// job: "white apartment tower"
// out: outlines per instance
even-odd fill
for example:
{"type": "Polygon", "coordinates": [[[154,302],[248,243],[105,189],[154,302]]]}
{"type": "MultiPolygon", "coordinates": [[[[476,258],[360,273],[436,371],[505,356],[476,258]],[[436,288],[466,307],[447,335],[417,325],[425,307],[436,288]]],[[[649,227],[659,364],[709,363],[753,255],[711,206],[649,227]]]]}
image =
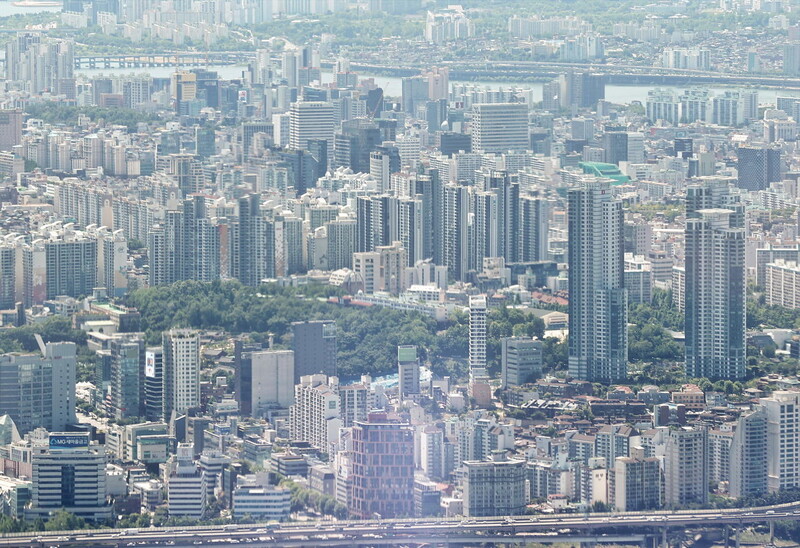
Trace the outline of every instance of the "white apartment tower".
{"type": "Polygon", "coordinates": [[[767,415],[762,407],[753,411],[742,415],[738,420],[731,444],[730,450],[729,491],[730,495],[737,498],[748,496],[756,496],[764,494],[767,490],[767,463],[764,456],[769,454],[767,443],[767,415]]]}
{"type": "Polygon", "coordinates": [[[469,300],[469,365],[471,372],[481,370],[484,375],[487,364],[487,308],[486,297],[483,295],[471,296],[469,300]]]}
{"type": "Polygon", "coordinates": [[[767,484],[769,492],[800,488],[800,392],[776,391],[769,398],[760,398],[760,404],[766,413],[767,421],[767,445],[765,453],[767,461],[767,484]]]}
{"type": "Polygon", "coordinates": [[[340,416],[340,399],[338,391],[338,378],[319,374],[302,376],[299,384],[295,385],[295,401],[290,410],[290,428],[292,439],[309,442],[312,446],[325,453],[330,452],[330,445],[338,440],[339,429],[342,424],[340,416]]]}
{"type": "Polygon", "coordinates": [[[665,483],[665,504],[669,506],[685,506],[689,504],[705,504],[708,500],[709,472],[708,459],[708,440],[707,431],[702,428],[695,429],[687,427],[671,429],[666,441],[664,465],[665,483]]]}
{"type": "Polygon", "coordinates": [[[200,402],[199,370],[200,366],[200,338],[197,332],[187,329],[175,329],[164,333],[162,337],[163,349],[164,396],[163,405],[165,421],[169,419],[173,410],[182,415],[190,408],[198,406],[200,402]]]}

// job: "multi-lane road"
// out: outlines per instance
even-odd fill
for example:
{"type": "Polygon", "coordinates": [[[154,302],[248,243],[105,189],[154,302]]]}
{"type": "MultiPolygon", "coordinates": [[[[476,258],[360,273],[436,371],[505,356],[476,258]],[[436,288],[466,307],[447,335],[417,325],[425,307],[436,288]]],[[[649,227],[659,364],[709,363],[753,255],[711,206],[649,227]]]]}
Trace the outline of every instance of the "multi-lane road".
{"type": "Polygon", "coordinates": [[[657,534],[667,528],[699,528],[731,526],[737,529],[750,524],[800,518],[800,502],[782,505],[744,509],[646,512],[595,514],[574,514],[473,518],[430,518],[352,521],[318,521],[237,525],[131,529],[110,529],[13,534],[0,536],[0,546],[182,546],[203,545],[223,547],[250,543],[277,546],[376,545],[447,542],[464,543],[498,541],[513,542],[522,539],[532,542],[546,542],[550,540],[603,543],[624,542],[644,542],[645,534],[657,534]]]}

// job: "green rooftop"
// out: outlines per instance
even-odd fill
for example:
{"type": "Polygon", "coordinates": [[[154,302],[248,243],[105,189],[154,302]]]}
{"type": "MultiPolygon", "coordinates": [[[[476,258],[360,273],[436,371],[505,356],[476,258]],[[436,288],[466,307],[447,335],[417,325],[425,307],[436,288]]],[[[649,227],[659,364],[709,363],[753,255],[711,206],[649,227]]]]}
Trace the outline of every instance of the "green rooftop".
{"type": "Polygon", "coordinates": [[[586,174],[612,179],[618,184],[623,184],[628,182],[630,178],[622,173],[617,165],[608,163],[596,162],[580,162],[578,165],[583,171],[586,174]]]}

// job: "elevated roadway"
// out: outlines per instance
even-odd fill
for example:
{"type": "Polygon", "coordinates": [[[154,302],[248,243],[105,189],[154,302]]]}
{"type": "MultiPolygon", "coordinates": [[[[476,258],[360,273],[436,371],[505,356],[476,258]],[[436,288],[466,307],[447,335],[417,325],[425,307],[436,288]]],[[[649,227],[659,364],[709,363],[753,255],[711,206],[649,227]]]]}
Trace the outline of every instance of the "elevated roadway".
{"type": "Polygon", "coordinates": [[[741,509],[643,512],[594,514],[564,514],[549,516],[521,516],[454,519],[450,518],[434,518],[346,521],[327,520],[303,522],[135,529],[109,529],[6,534],[0,537],[0,546],[63,546],[86,547],[135,546],[184,546],[197,545],[220,546],[268,543],[272,546],[347,545],[393,545],[411,543],[437,543],[466,544],[482,542],[578,542],[585,545],[626,542],[644,545],[649,539],[666,538],[667,529],[691,529],[715,527],[732,527],[736,532],[748,525],[800,519],[800,503],[741,509]]]}

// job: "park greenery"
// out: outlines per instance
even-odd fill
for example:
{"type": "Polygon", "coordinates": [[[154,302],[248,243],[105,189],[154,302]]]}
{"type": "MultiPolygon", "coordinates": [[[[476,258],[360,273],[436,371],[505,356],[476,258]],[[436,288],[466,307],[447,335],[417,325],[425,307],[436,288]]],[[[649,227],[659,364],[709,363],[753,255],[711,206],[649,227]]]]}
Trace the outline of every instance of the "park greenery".
{"type": "Polygon", "coordinates": [[[795,329],[800,328],[800,309],[791,309],[779,306],[766,304],[766,300],[763,294],[755,294],[748,297],[747,302],[747,329],[764,328],[776,328],[795,329]]]}
{"type": "Polygon", "coordinates": [[[683,331],[683,316],[671,302],[672,298],[671,292],[655,289],[651,303],[633,304],[629,307],[629,330],[628,334],[629,342],[629,360],[636,362],[645,362],[656,361],[661,362],[682,361],[684,352],[682,346],[675,341],[670,331],[683,331]]]}
{"type": "MultiPolygon", "coordinates": [[[[441,324],[426,315],[371,306],[367,307],[338,304],[342,292],[337,288],[321,285],[287,288],[267,283],[255,289],[233,281],[206,283],[186,280],[169,286],[134,290],[127,298],[126,304],[137,308],[142,316],[142,328],[148,345],[159,345],[163,331],[181,327],[222,331],[266,344],[271,334],[278,348],[292,348],[291,322],[327,318],[336,321],[338,330],[338,373],[344,380],[356,379],[363,374],[379,376],[396,372],[396,346],[407,344],[419,346],[421,357],[437,375],[463,379],[467,376],[469,317],[464,311],[456,310],[441,324]]],[[[636,386],[646,385],[677,386],[687,381],[682,367],[683,347],[672,335],[683,330],[683,315],[672,305],[670,292],[655,289],[651,303],[629,305],[629,336],[630,382],[636,386]]],[[[487,356],[490,373],[497,374],[500,368],[502,338],[513,336],[537,337],[543,341],[544,374],[563,374],[567,368],[568,346],[566,340],[546,336],[543,321],[532,311],[500,306],[489,310],[487,356]]],[[[0,352],[34,352],[38,350],[35,334],[50,342],[71,341],[78,345],[78,380],[93,380],[98,359],[86,346],[86,333],[73,327],[70,318],[55,316],[42,322],[0,331],[0,352]]],[[[748,327],[792,328],[800,326],[800,312],[767,305],[757,295],[748,298],[748,327]]],[[[800,366],[797,360],[776,357],[775,347],[757,348],[748,346],[748,377],[755,378],[768,373],[795,374],[800,366]]],[[[711,385],[713,389],[730,393],[734,388],[711,385]]]]}
{"type": "MultiPolygon", "coordinates": [[[[457,311],[444,326],[422,314],[375,307],[343,306],[327,302],[328,297],[337,297],[339,292],[335,287],[310,285],[300,288],[281,288],[274,284],[251,288],[232,281],[205,283],[187,281],[168,286],[136,290],[129,295],[126,303],[139,309],[148,344],[158,344],[163,331],[176,327],[223,330],[236,335],[249,335],[253,340],[265,342],[271,333],[276,343],[291,348],[291,322],[318,319],[336,319],[338,331],[338,370],[342,378],[357,378],[360,374],[381,375],[394,372],[396,367],[396,346],[406,344],[418,345],[422,358],[429,361],[434,373],[463,378],[466,374],[466,360],[468,356],[468,315],[457,311]]],[[[542,320],[531,314],[517,309],[501,308],[489,312],[488,356],[491,369],[499,369],[501,338],[516,335],[543,337],[544,327],[542,320]]],[[[566,366],[566,344],[546,340],[545,348],[546,364],[554,368],[566,366]]]]}
{"type": "Polygon", "coordinates": [[[288,478],[283,478],[278,485],[289,489],[292,493],[291,500],[291,512],[298,512],[310,508],[324,516],[333,516],[338,519],[346,519],[349,514],[346,506],[338,502],[331,496],[322,494],[318,491],[304,487],[288,478]]]}
{"type": "Polygon", "coordinates": [[[108,125],[115,125],[126,126],[129,131],[136,131],[138,123],[148,123],[158,120],[157,116],[136,110],[124,108],[78,107],[58,102],[50,101],[49,102],[31,103],[26,106],[26,112],[30,118],[40,119],[49,124],[59,124],[76,123],[79,115],[85,115],[93,122],[102,122],[108,125]]]}

